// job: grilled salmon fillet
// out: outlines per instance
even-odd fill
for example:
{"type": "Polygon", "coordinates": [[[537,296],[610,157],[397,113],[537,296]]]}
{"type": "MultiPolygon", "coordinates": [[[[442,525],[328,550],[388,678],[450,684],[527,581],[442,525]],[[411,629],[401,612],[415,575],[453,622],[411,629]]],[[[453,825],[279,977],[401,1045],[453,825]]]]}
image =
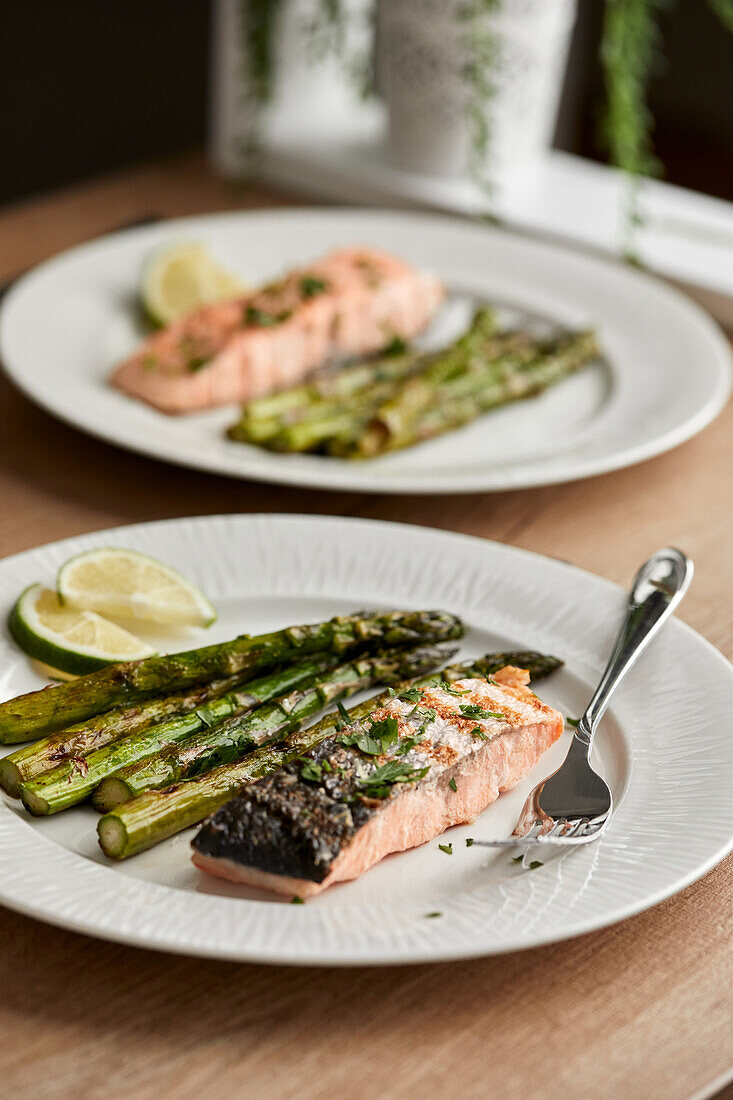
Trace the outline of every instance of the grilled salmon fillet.
{"type": "Polygon", "coordinates": [[[508,666],[487,680],[471,678],[405,693],[375,710],[364,723],[347,727],[293,763],[247,787],[205,822],[193,843],[193,861],[199,868],[224,878],[302,898],[320,893],[334,883],[355,879],[390,853],[406,850],[433,839],[449,827],[475,819],[501,793],[515,786],[563,732],[563,715],[541,702],[527,686],[528,672],[508,666]]]}
{"type": "Polygon", "coordinates": [[[184,413],[233,402],[242,402],[296,383],[329,359],[367,354],[378,351],[396,337],[411,339],[426,326],[445,296],[440,280],[416,270],[389,253],[365,247],[341,249],[257,292],[231,301],[203,306],[148,338],[137,352],[113,371],[111,385],[167,413],[184,413]]]}

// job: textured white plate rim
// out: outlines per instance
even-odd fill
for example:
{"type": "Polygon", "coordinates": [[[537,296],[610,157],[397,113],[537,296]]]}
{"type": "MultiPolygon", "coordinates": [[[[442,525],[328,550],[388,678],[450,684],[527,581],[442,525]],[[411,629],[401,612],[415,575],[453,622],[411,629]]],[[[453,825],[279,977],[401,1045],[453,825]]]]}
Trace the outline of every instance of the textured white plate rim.
{"type": "MultiPolygon", "coordinates": [[[[437,951],[434,946],[414,945],[406,952],[364,953],[304,951],[301,943],[294,952],[281,945],[270,951],[259,946],[249,950],[238,947],[235,954],[227,944],[207,944],[169,933],[157,926],[154,934],[116,927],[114,914],[95,914],[95,920],[60,912],[57,905],[8,887],[13,868],[13,853],[7,842],[22,831],[34,837],[34,843],[51,863],[66,864],[70,875],[70,892],[74,889],[73,871],[109,883],[115,876],[114,868],[91,863],[42,837],[9,809],[0,806],[0,836],[5,837],[0,849],[0,900],[6,907],[68,929],[131,945],[191,955],[290,965],[353,966],[436,962],[501,953],[556,942],[608,926],[658,904],[701,877],[733,849],[733,834],[726,836],[697,864],[660,887],[591,920],[568,921],[563,927],[532,933],[530,940],[521,935],[495,943],[482,942],[477,928],[476,944],[451,945],[437,951]]],[[[5,567],[33,557],[36,553],[50,549],[66,554],[85,543],[119,538],[128,540],[139,532],[164,533],[181,525],[240,524],[263,524],[271,528],[294,523],[339,529],[361,528],[381,532],[423,536],[443,545],[461,545],[509,559],[524,560],[543,570],[559,571],[619,598],[620,587],[566,562],[481,539],[423,527],[360,519],[267,514],[263,515],[198,517],[132,525],[72,538],[14,555],[0,562],[0,579],[5,567]]],[[[704,653],[706,662],[729,675],[730,665],[714,647],[684,623],[674,620],[666,629],[666,636],[704,653]]],[[[169,886],[126,879],[120,884],[123,893],[136,892],[142,901],[155,898],[157,913],[162,913],[162,903],[188,896],[169,886]]],[[[277,915],[286,921],[308,919],[308,906],[294,911],[287,906],[277,906],[277,915]]],[[[548,867],[536,872],[534,876],[559,874],[548,867]]],[[[570,857],[577,860],[591,854],[590,850],[570,857]]],[[[208,898],[215,905],[232,899],[208,898]]],[[[591,847],[600,853],[604,842],[591,847]]],[[[238,906],[254,904],[237,900],[238,906]]]]}
{"type": "Polygon", "coordinates": [[[10,348],[7,334],[15,307],[37,278],[63,264],[119,240],[154,237],[163,225],[169,235],[183,237],[192,232],[233,218],[278,221],[322,217],[411,221],[425,226],[466,227],[465,220],[443,214],[354,207],[291,207],[262,210],[221,212],[180,218],[150,226],[129,228],[97,237],[51,257],[17,280],[0,305],[0,360],[10,378],[29,399],[67,424],[105,442],[176,465],[263,482],[365,492],[434,494],[448,492],[506,491],[579,480],[634,465],[677,447],[703,430],[726,406],[732,383],[730,347],[719,327],[703,309],[681,292],[648,273],[548,241],[525,238],[504,229],[472,223],[472,231],[512,245],[555,257],[558,263],[585,265],[589,271],[607,270],[612,277],[636,283],[640,292],[655,293],[675,304],[677,311],[699,326],[711,343],[710,356],[716,358],[717,379],[705,398],[679,424],[634,446],[625,445],[604,456],[579,459],[570,451],[565,465],[554,471],[545,470],[542,460],[530,464],[531,474],[505,481],[500,469],[458,475],[438,483],[430,476],[387,474],[370,468],[368,463],[335,462],[303,469],[288,462],[288,456],[268,455],[266,462],[258,461],[245,446],[239,444],[236,451],[208,454],[191,447],[167,444],[139,430],[92,420],[73,403],[61,408],[53,393],[26,377],[22,355],[16,359],[10,348]]]}

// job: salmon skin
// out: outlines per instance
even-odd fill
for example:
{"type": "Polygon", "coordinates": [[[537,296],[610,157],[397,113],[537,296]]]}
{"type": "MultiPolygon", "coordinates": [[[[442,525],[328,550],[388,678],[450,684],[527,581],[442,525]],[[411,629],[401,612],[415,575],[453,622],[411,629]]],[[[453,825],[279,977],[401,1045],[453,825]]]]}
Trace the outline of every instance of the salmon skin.
{"type": "Polygon", "coordinates": [[[563,715],[541,702],[527,686],[528,672],[508,666],[487,679],[472,678],[409,691],[376,709],[363,723],[349,726],[293,763],[248,786],[204,823],[193,843],[196,866],[224,878],[303,898],[319,893],[334,883],[355,879],[390,853],[402,851],[432,840],[448,827],[475,819],[501,793],[515,786],[563,732],[563,715]]]}
{"type": "Polygon", "coordinates": [[[135,354],[118,366],[110,377],[111,385],[167,413],[186,413],[233,402],[243,402],[292,385],[329,360],[369,354],[380,350],[396,337],[409,340],[425,328],[445,296],[440,281],[385,252],[365,247],[340,249],[253,294],[199,308],[147,339],[135,354]]]}

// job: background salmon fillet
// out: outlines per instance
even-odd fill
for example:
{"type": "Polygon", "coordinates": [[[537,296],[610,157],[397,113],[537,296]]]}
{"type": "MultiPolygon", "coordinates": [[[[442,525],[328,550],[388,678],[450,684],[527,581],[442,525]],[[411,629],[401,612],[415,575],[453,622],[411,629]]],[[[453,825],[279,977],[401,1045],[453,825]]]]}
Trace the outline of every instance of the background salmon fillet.
{"type": "Polygon", "coordinates": [[[375,353],[397,336],[410,340],[426,327],[445,296],[442,284],[435,277],[415,270],[397,257],[371,248],[344,248],[256,293],[233,301],[203,307],[147,339],[138,351],[114,370],[110,380],[115,387],[167,413],[184,413],[235,402],[242,402],[298,382],[329,359],[375,353]]]}

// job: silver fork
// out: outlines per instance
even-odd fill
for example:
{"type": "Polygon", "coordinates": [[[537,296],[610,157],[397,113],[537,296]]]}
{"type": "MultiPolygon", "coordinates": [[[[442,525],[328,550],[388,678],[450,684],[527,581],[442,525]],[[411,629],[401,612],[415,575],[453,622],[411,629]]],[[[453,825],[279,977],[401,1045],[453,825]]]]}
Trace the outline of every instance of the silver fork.
{"type": "Polygon", "coordinates": [[[476,845],[495,847],[544,843],[568,845],[584,844],[598,838],[610,820],[613,803],[610,789],[589,763],[589,758],[595,733],[613,692],[646,647],[681,601],[693,576],[693,563],[685,554],[675,548],[666,548],[659,551],[642,566],[635,578],[629,597],[627,614],[607,666],[583,716],[579,721],[565,761],[557,771],[537,785],[527,799],[514,831],[509,838],[491,841],[473,840],[476,845]]]}

